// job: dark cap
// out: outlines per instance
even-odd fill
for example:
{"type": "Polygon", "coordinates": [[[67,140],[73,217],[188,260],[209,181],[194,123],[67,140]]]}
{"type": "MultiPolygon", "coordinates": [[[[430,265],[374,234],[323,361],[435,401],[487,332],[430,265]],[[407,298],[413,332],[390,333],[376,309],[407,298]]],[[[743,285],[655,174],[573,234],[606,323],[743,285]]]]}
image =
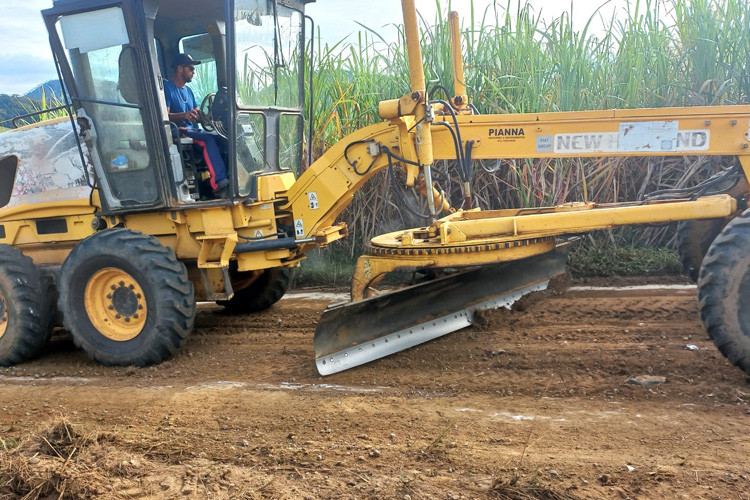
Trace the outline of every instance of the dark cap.
{"type": "Polygon", "coordinates": [[[181,53],[176,55],[173,62],[173,67],[182,66],[197,65],[201,64],[201,60],[195,60],[188,54],[181,53]]]}

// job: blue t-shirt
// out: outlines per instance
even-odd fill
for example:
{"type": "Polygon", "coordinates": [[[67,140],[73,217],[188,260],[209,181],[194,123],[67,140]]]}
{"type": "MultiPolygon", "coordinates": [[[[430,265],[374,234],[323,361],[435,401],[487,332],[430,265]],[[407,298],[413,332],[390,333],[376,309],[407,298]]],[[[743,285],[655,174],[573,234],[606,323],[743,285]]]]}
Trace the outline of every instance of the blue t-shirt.
{"type": "MultiPolygon", "coordinates": [[[[164,84],[166,103],[170,113],[183,113],[196,108],[196,101],[192,90],[186,86],[182,88],[178,87],[173,81],[167,80],[164,84]]],[[[176,123],[180,127],[195,128],[194,124],[187,120],[183,120],[176,123]]]]}

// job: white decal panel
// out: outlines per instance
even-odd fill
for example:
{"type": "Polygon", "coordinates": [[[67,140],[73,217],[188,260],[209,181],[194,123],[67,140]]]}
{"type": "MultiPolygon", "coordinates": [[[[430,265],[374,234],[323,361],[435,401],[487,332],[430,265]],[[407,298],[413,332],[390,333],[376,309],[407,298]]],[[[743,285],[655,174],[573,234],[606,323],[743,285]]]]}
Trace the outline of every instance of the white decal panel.
{"type": "Polygon", "coordinates": [[[649,122],[624,122],[619,125],[619,132],[600,132],[569,134],[558,134],[554,136],[553,147],[555,153],[572,154],[610,153],[667,152],[681,152],[704,151],[709,150],[710,140],[710,133],[709,129],[689,130],[678,130],[678,121],[653,121],[649,122]]]}
{"type": "Polygon", "coordinates": [[[556,134],[554,137],[554,152],[559,153],[597,153],[618,152],[618,133],[614,132],[599,132],[597,133],[563,134],[556,134]]]}
{"type": "Polygon", "coordinates": [[[678,130],[680,124],[676,121],[654,121],[650,122],[625,122],[620,124],[619,141],[619,151],[623,152],[676,151],[702,151],[708,149],[710,135],[709,130],[678,130]]]}
{"type": "Polygon", "coordinates": [[[302,237],[305,235],[304,224],[302,219],[295,219],[295,235],[298,237],[302,237]]]}
{"type": "Polygon", "coordinates": [[[678,121],[629,122],[621,123],[619,129],[619,140],[618,149],[623,152],[638,151],[669,151],[673,150],[676,144],[678,129],[678,121]]]}

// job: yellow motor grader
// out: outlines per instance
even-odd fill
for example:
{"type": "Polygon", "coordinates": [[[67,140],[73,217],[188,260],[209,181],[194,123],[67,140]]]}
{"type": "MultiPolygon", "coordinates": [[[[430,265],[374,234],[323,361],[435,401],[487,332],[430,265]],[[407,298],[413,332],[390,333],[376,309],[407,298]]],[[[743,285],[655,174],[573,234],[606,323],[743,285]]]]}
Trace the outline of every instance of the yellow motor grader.
{"type": "Polygon", "coordinates": [[[426,90],[413,0],[402,0],[411,83],[410,92],[379,104],[380,122],[348,135],[312,163],[308,146],[307,169],[296,177],[305,152],[305,91],[313,69],[305,66],[306,37],[312,20],[304,14],[305,0],[58,0],[43,13],[71,117],[26,127],[0,135],[0,364],[7,365],[33,358],[43,346],[57,317],[88,356],[103,364],[144,366],[162,361],[174,353],[192,331],[197,301],[215,301],[234,314],[263,310],[284,296],[292,271],[309,251],[347,236],[346,225],[336,220],[360,187],[384,168],[424,194],[432,224],[373,238],[370,253],[357,261],[350,302],[331,307],[321,317],[313,340],[320,374],[336,373],[470,325],[477,309],[508,305],[524,294],[541,288],[565,267],[565,235],[623,225],[705,220],[709,231],[696,221],[687,241],[712,241],[708,250],[696,244],[688,257],[699,272],[700,312],[710,335],[724,354],[750,374],[750,309],[743,306],[750,281],[750,215],[745,213],[750,169],[750,106],[647,109],[482,116],[470,102],[464,85],[457,17],[452,13],[454,96],[448,100],[431,99],[426,90]],[[573,203],[546,208],[485,211],[473,208],[469,179],[465,179],[462,208],[453,208],[432,177],[435,160],[455,160],[468,172],[474,160],[490,159],[710,155],[737,158],[730,167],[692,189],[655,192],[643,201],[612,205],[573,203]],[[218,137],[231,182],[229,196],[217,197],[206,186],[211,173],[193,141],[168,120],[163,83],[172,73],[167,64],[180,52],[202,60],[215,88],[201,103],[203,127],[218,137]],[[426,283],[379,295],[374,292],[385,274],[396,271],[445,271],[426,283]]]}

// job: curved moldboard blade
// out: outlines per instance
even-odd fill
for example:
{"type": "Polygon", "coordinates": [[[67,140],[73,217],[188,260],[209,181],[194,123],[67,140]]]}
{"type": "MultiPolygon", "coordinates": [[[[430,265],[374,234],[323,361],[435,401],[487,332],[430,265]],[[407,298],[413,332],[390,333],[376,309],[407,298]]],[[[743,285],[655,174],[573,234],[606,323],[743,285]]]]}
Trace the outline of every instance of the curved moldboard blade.
{"type": "Polygon", "coordinates": [[[528,292],[546,289],[549,279],[564,272],[566,252],[559,249],[548,253],[516,261],[478,268],[361,301],[334,305],[325,310],[318,323],[314,338],[317,369],[321,375],[333,374],[389,355],[471,325],[476,310],[509,306],[528,292]]]}

